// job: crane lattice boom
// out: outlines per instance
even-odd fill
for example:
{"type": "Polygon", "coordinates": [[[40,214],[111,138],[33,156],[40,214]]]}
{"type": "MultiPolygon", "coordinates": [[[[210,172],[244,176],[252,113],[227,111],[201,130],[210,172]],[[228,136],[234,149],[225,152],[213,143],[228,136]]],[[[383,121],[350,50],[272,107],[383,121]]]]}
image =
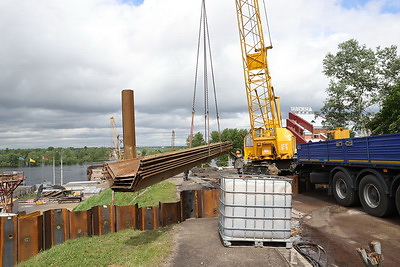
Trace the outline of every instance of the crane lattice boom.
{"type": "Polygon", "coordinates": [[[236,7],[243,65],[248,107],[251,129],[249,134],[245,139],[245,159],[255,161],[285,159],[292,159],[294,152],[294,137],[286,128],[282,128],[279,101],[279,97],[275,96],[274,90],[271,81],[267,58],[267,51],[272,48],[272,45],[266,46],[264,36],[261,20],[260,9],[258,0],[236,0],[236,7]]]}

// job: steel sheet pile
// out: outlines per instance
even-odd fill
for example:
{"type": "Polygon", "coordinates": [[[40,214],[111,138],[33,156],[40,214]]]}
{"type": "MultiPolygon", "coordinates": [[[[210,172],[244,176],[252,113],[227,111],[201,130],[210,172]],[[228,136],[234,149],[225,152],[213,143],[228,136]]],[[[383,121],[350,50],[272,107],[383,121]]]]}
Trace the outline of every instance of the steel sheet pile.
{"type": "Polygon", "coordinates": [[[161,154],[143,157],[105,164],[104,173],[111,184],[111,188],[115,191],[128,191],[133,192],[147,187],[162,181],[208,161],[223,154],[228,153],[232,150],[232,142],[223,142],[182,150],[161,154]]]}

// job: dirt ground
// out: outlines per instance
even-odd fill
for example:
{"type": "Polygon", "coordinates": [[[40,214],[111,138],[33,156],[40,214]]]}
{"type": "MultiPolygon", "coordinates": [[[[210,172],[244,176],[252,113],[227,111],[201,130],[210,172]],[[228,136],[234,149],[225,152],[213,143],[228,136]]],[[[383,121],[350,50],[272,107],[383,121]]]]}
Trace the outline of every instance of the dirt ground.
{"type": "Polygon", "coordinates": [[[210,218],[190,219],[173,227],[175,244],[174,253],[165,265],[173,267],[200,266],[277,266],[311,266],[293,249],[287,249],[281,246],[276,246],[257,248],[248,244],[242,247],[224,247],[222,242],[219,237],[218,230],[218,217],[210,218]]]}
{"type": "MultiPolygon", "coordinates": [[[[333,197],[327,195],[327,190],[322,189],[307,193],[293,196],[293,229],[299,233],[294,239],[302,241],[307,241],[315,243],[322,247],[326,252],[326,257],[322,255],[320,261],[323,266],[364,266],[356,251],[357,248],[368,248],[368,243],[372,241],[379,241],[382,245],[385,266],[400,266],[400,258],[398,254],[400,250],[400,216],[396,215],[386,218],[379,218],[371,216],[364,212],[361,206],[348,208],[337,205],[333,197]]],[[[174,258],[171,266],[186,266],[179,263],[187,263],[193,266],[224,266],[224,258],[240,266],[279,266],[271,260],[279,250],[247,248],[224,248],[218,238],[217,229],[217,219],[207,221],[202,219],[183,223],[176,227],[177,245],[174,258]],[[202,232],[203,227],[208,228],[207,232],[202,232]],[[268,254],[265,259],[263,253],[268,254]],[[188,262],[188,258],[194,259],[188,262]]],[[[211,187],[215,185],[214,183],[221,173],[217,171],[192,173],[190,181],[180,183],[180,177],[176,177],[178,189],[183,190],[187,188],[196,189],[211,187]]],[[[286,264],[291,259],[286,256],[286,264]]],[[[231,171],[226,173],[235,173],[231,171]]]]}
{"type": "Polygon", "coordinates": [[[396,215],[386,218],[380,218],[369,215],[362,210],[361,206],[357,207],[348,208],[337,205],[332,197],[328,196],[326,191],[322,190],[293,196],[293,209],[299,211],[301,214],[302,239],[314,242],[323,247],[327,253],[328,258],[327,263],[339,266],[362,266],[361,261],[356,251],[356,248],[368,248],[369,241],[379,241],[382,246],[385,266],[400,266],[400,259],[399,255],[400,249],[400,216],[396,215]]]}
{"type": "MultiPolygon", "coordinates": [[[[218,217],[212,218],[189,219],[173,227],[175,244],[174,253],[165,264],[165,266],[178,267],[183,266],[232,266],[233,263],[236,266],[311,266],[301,255],[296,252],[294,248],[286,249],[285,244],[279,243],[261,248],[256,248],[250,243],[246,243],[236,247],[224,247],[218,231],[218,217]]],[[[218,180],[221,174],[225,175],[236,174],[236,170],[229,169],[222,171],[215,169],[195,169],[190,173],[188,182],[183,180],[183,175],[178,175],[168,180],[177,185],[177,193],[184,190],[191,190],[208,189],[218,187],[218,180]]]]}

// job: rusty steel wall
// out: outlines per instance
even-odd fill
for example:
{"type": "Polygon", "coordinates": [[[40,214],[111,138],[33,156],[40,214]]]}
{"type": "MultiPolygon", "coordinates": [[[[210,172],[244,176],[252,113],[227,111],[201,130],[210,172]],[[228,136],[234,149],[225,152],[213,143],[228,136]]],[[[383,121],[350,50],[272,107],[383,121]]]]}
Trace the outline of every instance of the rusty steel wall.
{"type": "Polygon", "coordinates": [[[66,209],[56,209],[52,210],[48,210],[43,213],[44,221],[44,246],[46,250],[56,245],[61,244],[69,239],[69,211],[66,209]]]}
{"type": "Polygon", "coordinates": [[[116,231],[118,231],[130,228],[133,229],[139,229],[138,224],[138,205],[136,204],[137,205],[121,206],[115,206],[115,219],[116,231]]]}
{"type": "Polygon", "coordinates": [[[141,207],[139,210],[139,223],[140,221],[139,229],[142,230],[155,230],[159,228],[159,207],[157,206],[153,206],[151,207],[141,207]]]}
{"type": "Polygon", "coordinates": [[[190,218],[195,218],[197,213],[198,216],[198,212],[196,212],[197,207],[195,194],[196,190],[189,190],[187,191],[183,191],[180,193],[181,205],[181,216],[183,221],[190,218]]]}
{"type": "Polygon", "coordinates": [[[159,204],[160,220],[160,226],[165,226],[173,224],[179,223],[182,221],[181,210],[181,202],[177,202],[175,203],[161,203],[159,204]]]}
{"type": "Polygon", "coordinates": [[[10,267],[14,266],[17,262],[17,216],[8,216],[4,217],[0,217],[0,255],[1,261],[0,266],[6,267],[10,267]]]}
{"type": "Polygon", "coordinates": [[[198,194],[202,195],[201,196],[201,217],[204,218],[215,217],[219,215],[219,203],[220,203],[219,199],[220,195],[220,190],[218,189],[214,189],[216,190],[201,190],[198,194]]]}
{"type": "Polygon", "coordinates": [[[213,217],[218,216],[219,212],[219,198],[220,192],[218,188],[213,190],[194,190],[182,191],[180,195],[182,208],[181,207],[182,215],[182,221],[190,218],[202,218],[213,217]]]}
{"type": "Polygon", "coordinates": [[[37,216],[33,216],[23,217],[18,219],[18,235],[17,233],[18,239],[17,243],[18,249],[18,262],[21,262],[30,258],[34,256],[38,253],[44,248],[43,243],[43,216],[39,215],[37,216]]]}
{"type": "Polygon", "coordinates": [[[115,232],[115,210],[114,206],[110,205],[103,205],[101,206],[97,206],[92,208],[92,223],[93,235],[97,235],[99,236],[115,232]]]}
{"type": "Polygon", "coordinates": [[[219,195],[219,189],[215,190],[190,190],[181,192],[181,201],[174,203],[159,203],[159,206],[137,208],[139,205],[121,206],[104,205],[94,207],[90,210],[84,211],[70,211],[66,209],[57,209],[45,211],[43,215],[38,212],[22,216],[12,216],[0,217],[0,251],[1,259],[0,266],[11,266],[28,259],[44,249],[48,249],[69,239],[97,235],[103,235],[125,229],[155,230],[160,227],[182,222],[188,218],[195,218],[212,217],[218,215],[219,195]]]}
{"type": "Polygon", "coordinates": [[[81,237],[91,236],[92,234],[92,222],[91,210],[88,210],[84,211],[80,211],[70,212],[69,215],[69,233],[70,239],[73,239],[81,237]]]}

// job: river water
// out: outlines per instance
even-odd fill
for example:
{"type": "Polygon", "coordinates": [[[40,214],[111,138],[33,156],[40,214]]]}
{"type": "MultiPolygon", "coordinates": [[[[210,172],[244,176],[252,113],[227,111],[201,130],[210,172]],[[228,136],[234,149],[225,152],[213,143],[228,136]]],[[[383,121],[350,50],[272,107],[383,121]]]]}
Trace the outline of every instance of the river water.
{"type": "MultiPolygon", "coordinates": [[[[4,168],[0,168],[0,172],[5,171],[22,171],[26,177],[24,185],[32,185],[39,184],[45,182],[53,184],[53,165],[43,165],[36,167],[26,167],[4,168]]],[[[99,165],[104,163],[85,163],[83,164],[67,165],[63,165],[62,169],[63,169],[63,184],[74,181],[87,181],[87,168],[92,165],[99,165]]],[[[61,165],[55,167],[55,184],[61,184],[61,165]]]]}

